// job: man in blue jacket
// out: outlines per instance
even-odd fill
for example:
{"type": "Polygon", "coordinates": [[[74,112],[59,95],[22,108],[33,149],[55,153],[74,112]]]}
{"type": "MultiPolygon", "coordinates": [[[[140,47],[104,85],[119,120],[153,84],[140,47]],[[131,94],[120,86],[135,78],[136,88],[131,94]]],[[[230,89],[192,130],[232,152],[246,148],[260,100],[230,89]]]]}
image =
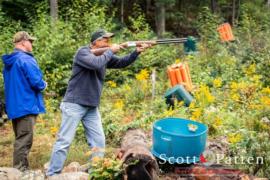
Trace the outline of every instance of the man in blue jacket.
{"type": "Polygon", "coordinates": [[[79,122],[82,121],[87,141],[90,148],[93,148],[101,150],[91,154],[91,159],[94,156],[104,156],[102,151],[105,147],[105,138],[101,121],[100,113],[98,108],[104,80],[105,76],[105,72],[107,68],[123,68],[134,62],[139,54],[150,46],[145,45],[136,48],[136,50],[130,54],[121,58],[114,55],[123,47],[115,44],[109,47],[110,38],[114,35],[111,33],[106,32],[103,30],[99,30],[92,34],[90,45],[79,48],[74,57],[71,77],[68,83],[68,86],[63,101],[60,106],[62,113],[62,121],[60,129],[58,133],[58,137],[54,145],[48,170],[46,174],[47,176],[51,176],[60,173],[63,167],[67,154],[68,150],[73,139],[79,122]],[[109,48],[104,53],[98,56],[92,52],[100,48],[105,48],[109,48]]]}
{"type": "Polygon", "coordinates": [[[33,128],[37,115],[45,112],[45,108],[41,91],[45,89],[46,83],[42,77],[42,73],[32,53],[32,43],[35,39],[26,32],[22,31],[15,33],[13,41],[15,48],[11,54],[1,56],[4,63],[4,68],[3,72],[4,82],[5,104],[8,117],[12,122],[15,138],[13,158],[13,166],[19,170],[24,171],[29,169],[28,155],[32,146],[33,138],[33,128]]]}

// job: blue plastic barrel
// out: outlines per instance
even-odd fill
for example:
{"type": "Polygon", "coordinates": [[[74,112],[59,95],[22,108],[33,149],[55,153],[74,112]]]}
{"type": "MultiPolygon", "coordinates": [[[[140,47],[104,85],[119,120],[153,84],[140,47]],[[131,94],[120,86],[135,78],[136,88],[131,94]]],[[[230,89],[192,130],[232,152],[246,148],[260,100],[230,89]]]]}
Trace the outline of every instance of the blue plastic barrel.
{"type": "Polygon", "coordinates": [[[194,121],[185,119],[177,118],[167,118],[156,121],[153,126],[153,142],[152,153],[158,158],[164,160],[164,159],[169,160],[174,163],[194,163],[198,161],[200,156],[205,149],[207,137],[208,127],[201,123],[194,121]],[[197,131],[192,131],[188,128],[190,124],[197,126],[197,131]]]}

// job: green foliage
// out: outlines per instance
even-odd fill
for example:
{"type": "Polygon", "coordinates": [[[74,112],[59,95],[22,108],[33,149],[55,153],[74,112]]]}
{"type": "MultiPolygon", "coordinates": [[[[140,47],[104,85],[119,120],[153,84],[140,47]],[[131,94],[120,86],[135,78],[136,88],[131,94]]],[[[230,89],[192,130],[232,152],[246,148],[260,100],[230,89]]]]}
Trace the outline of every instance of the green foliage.
{"type": "Polygon", "coordinates": [[[243,140],[236,144],[232,145],[231,149],[230,149],[232,156],[244,157],[244,159],[254,159],[249,162],[253,162],[251,164],[249,163],[239,164],[235,164],[235,167],[238,168],[243,169],[250,173],[254,174],[257,176],[268,177],[270,176],[270,172],[269,168],[270,164],[269,157],[270,147],[269,142],[265,141],[269,136],[269,134],[265,132],[259,133],[252,131],[247,131],[243,129],[239,131],[243,133],[241,133],[243,138],[243,140]]]}
{"type": "Polygon", "coordinates": [[[249,4],[244,4],[242,7],[243,10],[240,22],[239,21],[239,26],[237,29],[236,34],[239,38],[237,45],[233,47],[235,53],[243,64],[257,64],[256,71],[263,76],[262,80],[266,86],[270,84],[269,78],[269,74],[270,66],[269,67],[270,60],[269,56],[270,44],[269,46],[270,38],[266,38],[270,36],[269,26],[270,28],[269,19],[270,14],[268,10],[261,10],[261,13],[257,12],[257,14],[255,17],[253,10],[251,13],[251,7],[249,7],[249,4]],[[262,21],[262,19],[267,20],[267,22],[262,21]]]}
{"type": "MultiPolygon", "coordinates": [[[[1,45],[0,50],[0,54],[2,55],[6,53],[8,53],[13,49],[12,38],[15,32],[21,28],[21,24],[18,22],[16,22],[6,17],[1,8],[0,6],[0,33],[1,31],[0,38],[1,45]]],[[[4,89],[3,84],[3,78],[4,77],[0,76],[0,97],[3,97],[4,92],[3,94],[4,89]]],[[[0,64],[0,69],[4,68],[3,67],[3,65],[1,62],[0,64]]]]}
{"type": "Polygon", "coordinates": [[[91,170],[89,178],[91,179],[104,180],[118,180],[122,179],[124,170],[123,169],[122,161],[116,158],[116,156],[112,153],[114,152],[110,152],[107,150],[106,154],[107,154],[105,158],[102,158],[94,157],[91,162],[91,170]]]}
{"type": "Polygon", "coordinates": [[[1,43],[0,52],[2,54],[7,53],[11,51],[13,47],[12,40],[13,35],[14,35],[17,30],[21,29],[21,27],[20,22],[16,22],[12,20],[7,17],[6,17],[1,8],[0,9],[0,28],[1,34],[0,39],[1,43]]]}
{"type": "Polygon", "coordinates": [[[212,14],[208,7],[203,7],[199,14],[197,24],[197,28],[202,41],[205,43],[206,42],[208,43],[206,44],[209,49],[211,49],[219,39],[217,29],[218,25],[222,22],[220,17],[214,14],[212,14]]]}
{"type": "Polygon", "coordinates": [[[114,28],[115,24],[112,23],[112,17],[107,16],[106,13],[109,10],[105,8],[107,7],[105,6],[98,6],[93,3],[89,1],[83,0],[85,1],[72,1],[72,3],[71,7],[67,8],[66,18],[72,25],[75,31],[73,35],[79,42],[80,43],[84,44],[88,44],[90,39],[90,34],[100,28],[105,29],[108,31],[112,30],[114,28]]]}

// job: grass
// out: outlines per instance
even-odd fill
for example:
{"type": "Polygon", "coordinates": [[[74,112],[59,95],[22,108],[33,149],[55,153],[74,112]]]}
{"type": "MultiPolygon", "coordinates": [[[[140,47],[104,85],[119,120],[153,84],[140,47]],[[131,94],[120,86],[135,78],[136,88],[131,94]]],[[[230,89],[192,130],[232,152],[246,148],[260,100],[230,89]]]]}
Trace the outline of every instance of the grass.
{"type": "MultiPolygon", "coordinates": [[[[50,160],[51,153],[53,146],[56,137],[50,133],[48,133],[49,127],[48,125],[44,125],[40,117],[37,121],[35,128],[33,145],[31,151],[29,155],[30,167],[33,169],[42,169],[44,164],[50,160]]],[[[13,157],[13,153],[14,133],[13,133],[11,121],[9,121],[0,127],[0,157],[1,155],[0,167],[12,167],[13,157]]],[[[86,142],[79,142],[74,140],[70,148],[67,159],[65,165],[75,161],[79,162],[81,164],[86,164],[88,160],[87,152],[90,150],[86,142]]]]}
{"type": "Polygon", "coordinates": [[[13,148],[14,137],[12,129],[12,126],[11,122],[7,122],[7,123],[0,127],[0,137],[1,135],[0,142],[0,157],[1,155],[0,167],[7,166],[12,166],[13,148]]]}

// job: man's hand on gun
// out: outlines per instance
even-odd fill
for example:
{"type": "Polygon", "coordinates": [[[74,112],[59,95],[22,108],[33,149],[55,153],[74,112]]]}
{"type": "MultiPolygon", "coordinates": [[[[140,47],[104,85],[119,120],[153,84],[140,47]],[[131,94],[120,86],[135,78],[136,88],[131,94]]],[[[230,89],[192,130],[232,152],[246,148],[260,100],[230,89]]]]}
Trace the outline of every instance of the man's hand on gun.
{"type": "Polygon", "coordinates": [[[136,47],[136,51],[139,53],[146,51],[144,50],[151,47],[153,45],[144,43],[142,44],[140,44],[140,45],[136,47]]]}
{"type": "Polygon", "coordinates": [[[120,45],[118,44],[112,44],[110,47],[110,49],[114,52],[112,53],[116,53],[122,49],[124,48],[120,45]]]}
{"type": "MultiPolygon", "coordinates": [[[[115,53],[119,52],[121,50],[126,48],[127,46],[127,44],[125,43],[121,43],[123,44],[118,45],[120,44],[112,44],[110,47],[111,50],[115,53]]],[[[144,50],[151,47],[152,45],[147,43],[143,43],[136,46],[136,51],[139,53],[146,51],[144,50]]]]}

